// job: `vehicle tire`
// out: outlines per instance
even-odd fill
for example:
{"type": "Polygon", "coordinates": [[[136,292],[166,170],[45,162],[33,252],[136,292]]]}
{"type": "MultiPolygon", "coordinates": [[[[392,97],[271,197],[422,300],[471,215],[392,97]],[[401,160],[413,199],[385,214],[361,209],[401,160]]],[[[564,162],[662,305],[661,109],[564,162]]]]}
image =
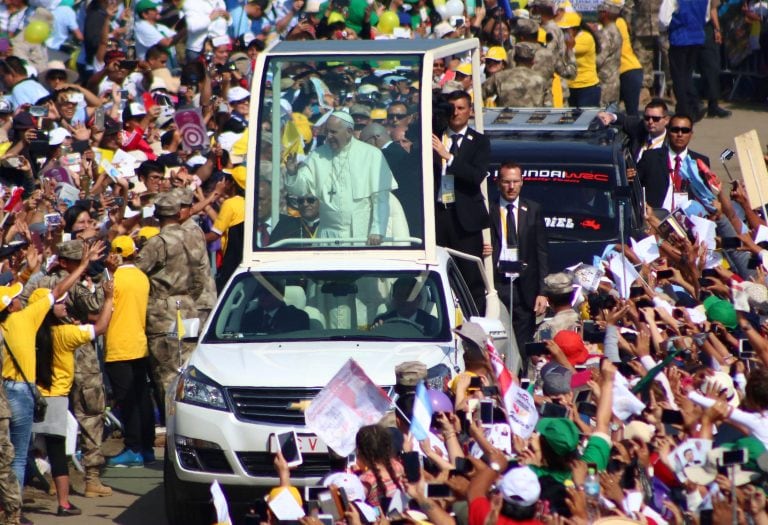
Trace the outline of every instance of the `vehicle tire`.
{"type": "MultiPolygon", "coordinates": [[[[164,499],[167,522],[170,525],[209,525],[215,522],[212,505],[205,502],[206,494],[205,487],[185,482],[177,477],[173,463],[168,457],[172,452],[166,448],[164,462],[164,499]]],[[[210,500],[210,494],[206,497],[210,500]]]]}

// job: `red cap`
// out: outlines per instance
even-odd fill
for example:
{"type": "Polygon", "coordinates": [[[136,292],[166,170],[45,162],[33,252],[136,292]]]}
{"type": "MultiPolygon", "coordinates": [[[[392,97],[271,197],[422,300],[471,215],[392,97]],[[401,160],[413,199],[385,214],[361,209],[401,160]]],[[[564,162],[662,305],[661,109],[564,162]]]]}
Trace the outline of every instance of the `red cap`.
{"type": "Polygon", "coordinates": [[[587,361],[589,354],[587,349],[582,339],[578,333],[566,330],[560,330],[555,337],[554,341],[561,349],[570,363],[574,365],[582,364],[587,361]]]}

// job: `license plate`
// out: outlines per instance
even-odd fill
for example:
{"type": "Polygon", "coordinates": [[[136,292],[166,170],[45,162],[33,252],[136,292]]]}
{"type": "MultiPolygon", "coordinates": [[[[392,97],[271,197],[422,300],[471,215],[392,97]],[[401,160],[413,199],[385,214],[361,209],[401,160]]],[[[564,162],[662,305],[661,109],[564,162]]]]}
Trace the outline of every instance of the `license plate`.
{"type": "MultiPolygon", "coordinates": [[[[302,454],[313,454],[328,453],[328,447],[320,438],[313,434],[303,433],[297,433],[297,438],[299,445],[302,454]]],[[[274,433],[269,436],[269,450],[272,452],[278,449],[276,440],[276,436],[274,433]]]]}

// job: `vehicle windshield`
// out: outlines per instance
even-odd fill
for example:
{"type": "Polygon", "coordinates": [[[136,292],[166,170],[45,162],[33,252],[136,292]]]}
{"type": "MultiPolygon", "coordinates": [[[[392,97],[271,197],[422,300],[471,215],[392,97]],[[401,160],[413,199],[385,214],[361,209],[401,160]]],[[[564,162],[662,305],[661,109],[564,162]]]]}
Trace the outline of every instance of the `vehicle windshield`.
{"type": "Polygon", "coordinates": [[[393,340],[436,341],[450,338],[450,324],[447,318],[439,276],[436,272],[400,271],[325,271],[321,272],[247,272],[236,276],[220,305],[205,337],[205,343],[319,340],[393,340]]]}
{"type": "Polygon", "coordinates": [[[382,247],[412,249],[423,246],[424,232],[422,181],[420,110],[421,100],[418,82],[421,77],[422,59],[420,55],[398,55],[396,59],[380,56],[373,59],[357,56],[273,56],[267,60],[260,98],[258,156],[254,188],[257,206],[253,242],[254,250],[308,250],[382,247]]]}
{"type": "Polygon", "coordinates": [[[544,212],[544,218],[550,240],[569,240],[574,239],[591,241],[606,240],[615,237],[617,230],[617,211],[611,183],[612,176],[607,167],[571,167],[567,170],[561,170],[525,165],[522,195],[541,204],[544,212]]]}

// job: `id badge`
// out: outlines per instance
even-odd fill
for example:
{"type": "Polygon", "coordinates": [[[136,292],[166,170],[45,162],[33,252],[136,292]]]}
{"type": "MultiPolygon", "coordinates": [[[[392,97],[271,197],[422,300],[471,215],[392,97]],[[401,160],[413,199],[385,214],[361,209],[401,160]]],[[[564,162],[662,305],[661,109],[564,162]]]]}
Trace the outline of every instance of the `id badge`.
{"type": "Polygon", "coordinates": [[[444,204],[450,204],[455,202],[455,180],[453,175],[446,175],[441,178],[441,202],[444,204]]]}

